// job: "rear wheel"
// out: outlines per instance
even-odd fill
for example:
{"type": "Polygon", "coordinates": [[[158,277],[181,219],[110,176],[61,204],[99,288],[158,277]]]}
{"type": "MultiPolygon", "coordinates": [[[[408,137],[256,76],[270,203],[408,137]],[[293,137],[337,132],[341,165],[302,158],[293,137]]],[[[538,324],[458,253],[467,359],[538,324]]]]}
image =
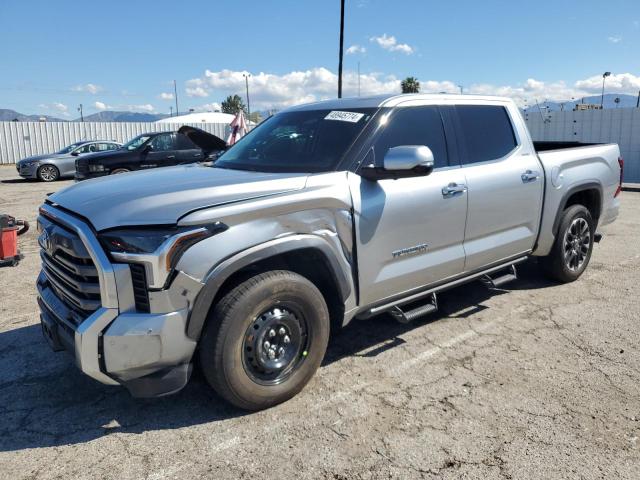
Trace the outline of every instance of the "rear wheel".
{"type": "Polygon", "coordinates": [[[549,277],[564,283],[575,281],[584,271],[589,263],[593,248],[595,231],[595,225],[590,213],[583,205],[572,205],[563,212],[555,241],[550,254],[542,259],[542,266],[549,277]]]}
{"type": "Polygon", "coordinates": [[[200,356],[202,369],[208,382],[226,400],[238,407],[249,410],[264,409],[285,401],[297,394],[306,385],[320,365],[325,353],[329,335],[329,316],[326,304],[320,291],[306,278],[289,271],[269,271],[255,276],[238,285],[223,297],[213,309],[204,331],[200,344],[200,356]]]}
{"type": "Polygon", "coordinates": [[[50,182],[55,181],[59,178],[60,174],[58,168],[53,165],[43,165],[38,168],[37,173],[38,178],[42,181],[46,182],[50,182]]]}

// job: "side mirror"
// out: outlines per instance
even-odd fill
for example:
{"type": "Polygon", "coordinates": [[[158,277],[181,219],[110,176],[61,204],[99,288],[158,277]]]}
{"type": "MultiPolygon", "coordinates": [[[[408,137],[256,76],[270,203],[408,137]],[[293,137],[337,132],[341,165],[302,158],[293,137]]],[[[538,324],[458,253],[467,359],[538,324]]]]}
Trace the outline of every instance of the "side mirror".
{"type": "Polygon", "coordinates": [[[76,150],[76,151],[71,152],[71,155],[74,156],[79,156],[79,151],[76,150]]]}
{"type": "Polygon", "coordinates": [[[143,148],[142,153],[147,153],[153,151],[153,146],[150,144],[148,144],[143,148]]]}
{"type": "Polygon", "coordinates": [[[382,167],[377,167],[373,165],[368,165],[363,167],[360,172],[361,176],[369,180],[395,179],[422,176],[427,176],[433,171],[434,165],[434,157],[430,148],[423,145],[409,145],[405,146],[399,146],[390,148],[384,158],[382,167]]]}

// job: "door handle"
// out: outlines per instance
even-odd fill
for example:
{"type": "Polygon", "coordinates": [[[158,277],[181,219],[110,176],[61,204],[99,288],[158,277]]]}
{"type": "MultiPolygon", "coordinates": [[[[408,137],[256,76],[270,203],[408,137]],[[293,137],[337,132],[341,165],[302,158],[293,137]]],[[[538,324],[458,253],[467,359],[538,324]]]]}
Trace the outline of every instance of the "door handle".
{"type": "Polygon", "coordinates": [[[521,178],[523,183],[528,183],[534,181],[536,181],[539,177],[540,176],[539,172],[530,170],[526,170],[525,172],[521,174],[521,178]]]}
{"type": "Polygon", "coordinates": [[[202,155],[201,153],[197,153],[192,156],[197,157],[203,156],[202,155]]]}
{"type": "Polygon", "coordinates": [[[452,197],[457,194],[466,192],[467,188],[466,185],[462,184],[451,183],[446,186],[442,188],[442,194],[444,198],[452,197]]]}
{"type": "Polygon", "coordinates": [[[175,157],[175,155],[170,155],[165,158],[169,159],[174,159],[175,157]]]}

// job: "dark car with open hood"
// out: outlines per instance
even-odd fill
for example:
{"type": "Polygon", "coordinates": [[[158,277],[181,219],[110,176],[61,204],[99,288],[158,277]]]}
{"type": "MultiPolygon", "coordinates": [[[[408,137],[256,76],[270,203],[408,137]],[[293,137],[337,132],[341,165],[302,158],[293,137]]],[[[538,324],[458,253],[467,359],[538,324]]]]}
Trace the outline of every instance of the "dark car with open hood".
{"type": "Polygon", "coordinates": [[[132,171],[199,162],[214,160],[218,153],[225,150],[227,146],[224,140],[203,130],[192,127],[184,126],[176,132],[163,132],[145,133],[137,136],[116,150],[92,154],[77,159],[75,164],[76,170],[75,176],[76,180],[81,180],[132,171]]]}

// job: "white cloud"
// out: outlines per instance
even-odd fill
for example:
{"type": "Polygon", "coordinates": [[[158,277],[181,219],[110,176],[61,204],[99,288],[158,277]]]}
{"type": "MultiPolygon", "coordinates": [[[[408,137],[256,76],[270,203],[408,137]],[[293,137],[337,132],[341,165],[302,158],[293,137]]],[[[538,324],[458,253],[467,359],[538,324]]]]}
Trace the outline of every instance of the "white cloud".
{"type": "Polygon", "coordinates": [[[94,107],[99,110],[104,110],[111,109],[111,106],[108,105],[103,102],[99,101],[97,101],[94,103],[94,107]]]}
{"type": "Polygon", "coordinates": [[[382,48],[389,51],[398,51],[404,53],[408,55],[414,53],[414,48],[409,45],[405,43],[399,43],[394,35],[388,36],[386,33],[381,36],[375,36],[370,38],[370,41],[377,44],[382,48]]]}
{"type": "MultiPolygon", "coordinates": [[[[636,76],[630,73],[622,73],[618,74],[613,74],[606,78],[606,87],[608,91],[614,91],[617,93],[624,93],[632,95],[636,95],[640,89],[640,76],[636,76]]],[[[583,80],[581,80],[575,83],[576,88],[584,90],[592,94],[600,92],[602,87],[602,75],[596,75],[583,80]]]]}
{"type": "Polygon", "coordinates": [[[206,97],[210,94],[202,87],[198,86],[187,86],[185,90],[186,90],[186,94],[190,97],[206,97]]]}
{"type": "MultiPolygon", "coordinates": [[[[303,71],[294,71],[280,75],[262,72],[251,75],[249,84],[252,110],[277,108],[281,109],[292,105],[317,101],[337,97],[337,74],[323,67],[316,67],[303,71]]],[[[465,93],[512,97],[519,105],[532,104],[537,100],[563,101],[599,93],[602,85],[602,75],[598,75],[569,84],[563,81],[546,82],[531,78],[514,85],[474,84],[464,86],[465,93]]],[[[202,77],[192,79],[187,82],[188,88],[197,88],[207,95],[215,95],[219,100],[231,94],[240,94],[244,99],[245,83],[243,75],[248,72],[227,70],[216,71],[206,70],[202,77]]],[[[380,73],[365,73],[360,76],[360,90],[362,96],[399,93],[401,79],[393,75],[387,75],[380,73]]],[[[607,92],[636,94],[640,89],[640,78],[629,73],[611,75],[607,80],[607,92]]],[[[459,88],[454,81],[420,79],[422,93],[459,93],[459,88]]],[[[344,97],[356,96],[358,91],[358,74],[350,70],[344,72],[343,81],[344,97]]]]}
{"type": "Polygon", "coordinates": [[[614,35],[607,37],[607,39],[610,43],[616,44],[621,42],[622,40],[622,36],[620,35],[614,35]]]}
{"type": "Polygon", "coordinates": [[[174,98],[174,94],[169,92],[163,92],[159,94],[158,98],[164,100],[173,100],[174,98]]]}
{"type": "Polygon", "coordinates": [[[88,83],[83,85],[78,85],[72,88],[73,91],[94,94],[94,95],[104,90],[101,86],[92,83],[88,83]]]}
{"type": "Polygon", "coordinates": [[[69,107],[62,103],[58,102],[54,102],[50,104],[43,104],[37,105],[41,108],[46,110],[55,112],[57,114],[65,116],[69,116],[69,107]]]}
{"type": "Polygon", "coordinates": [[[194,107],[193,108],[195,112],[217,112],[221,111],[221,106],[220,104],[216,102],[212,102],[212,103],[205,104],[194,107]]]}
{"type": "Polygon", "coordinates": [[[364,53],[366,52],[366,48],[362,46],[355,44],[357,45],[352,45],[346,49],[346,54],[350,54],[349,55],[353,54],[364,53]]]}
{"type": "Polygon", "coordinates": [[[67,105],[58,102],[54,102],[51,106],[54,110],[56,110],[61,113],[66,113],[68,112],[68,108],[67,105]]]}
{"type": "Polygon", "coordinates": [[[139,105],[127,105],[123,106],[123,109],[134,112],[139,112],[139,111],[151,113],[155,111],[155,107],[152,106],[154,105],[148,104],[141,104],[139,105]]]}

